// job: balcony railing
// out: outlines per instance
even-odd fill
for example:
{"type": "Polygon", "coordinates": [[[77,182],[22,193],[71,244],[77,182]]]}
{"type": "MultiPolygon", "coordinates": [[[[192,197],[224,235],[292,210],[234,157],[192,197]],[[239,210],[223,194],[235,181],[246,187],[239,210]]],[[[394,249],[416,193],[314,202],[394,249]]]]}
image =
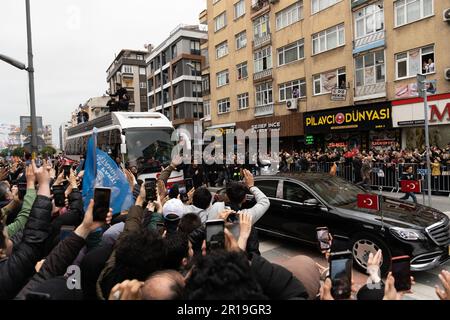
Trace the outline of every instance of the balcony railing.
{"type": "Polygon", "coordinates": [[[374,98],[378,98],[385,97],[386,95],[386,83],[382,82],[384,83],[379,83],[367,85],[355,88],[355,100],[362,100],[374,98]]]}
{"type": "Polygon", "coordinates": [[[272,77],[272,68],[258,72],[254,73],[253,78],[254,81],[261,81],[272,77]]]}
{"type": "Polygon", "coordinates": [[[257,49],[262,47],[266,45],[271,43],[271,33],[267,33],[267,34],[261,37],[255,37],[253,41],[253,49],[257,49]]]}
{"type": "Polygon", "coordinates": [[[352,0],[351,6],[353,7],[351,8],[354,8],[365,3],[369,1],[370,0],[352,0]]]}
{"type": "Polygon", "coordinates": [[[257,106],[256,105],[255,112],[255,117],[264,116],[274,115],[274,104],[267,104],[269,105],[257,106]]]}
{"type": "Polygon", "coordinates": [[[382,30],[377,32],[355,40],[353,42],[353,54],[357,53],[375,48],[377,47],[384,46],[385,42],[384,40],[385,38],[385,32],[386,31],[382,30]]]}
{"type": "Polygon", "coordinates": [[[252,0],[252,7],[251,5],[252,10],[257,11],[264,7],[264,6],[268,5],[270,1],[268,0],[252,0]]]}

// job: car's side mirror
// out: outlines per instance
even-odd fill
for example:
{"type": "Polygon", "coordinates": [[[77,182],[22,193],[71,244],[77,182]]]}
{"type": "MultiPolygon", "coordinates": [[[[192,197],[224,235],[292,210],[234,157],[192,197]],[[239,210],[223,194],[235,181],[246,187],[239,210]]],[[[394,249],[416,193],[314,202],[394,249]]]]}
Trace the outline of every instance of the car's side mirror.
{"type": "Polygon", "coordinates": [[[314,198],[310,199],[309,199],[304,202],[305,205],[310,206],[319,206],[319,204],[320,204],[318,200],[314,198]]]}

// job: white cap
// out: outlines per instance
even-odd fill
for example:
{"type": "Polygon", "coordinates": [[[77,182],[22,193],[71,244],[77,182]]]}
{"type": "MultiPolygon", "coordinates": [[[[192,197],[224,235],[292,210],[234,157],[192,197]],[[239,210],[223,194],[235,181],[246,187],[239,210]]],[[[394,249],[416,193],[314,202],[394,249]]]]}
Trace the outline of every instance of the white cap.
{"type": "Polygon", "coordinates": [[[163,214],[164,218],[165,218],[170,215],[174,215],[178,217],[177,219],[171,217],[167,220],[176,220],[182,217],[184,215],[185,211],[185,207],[182,201],[178,199],[169,199],[171,200],[167,201],[163,208],[163,214]]]}

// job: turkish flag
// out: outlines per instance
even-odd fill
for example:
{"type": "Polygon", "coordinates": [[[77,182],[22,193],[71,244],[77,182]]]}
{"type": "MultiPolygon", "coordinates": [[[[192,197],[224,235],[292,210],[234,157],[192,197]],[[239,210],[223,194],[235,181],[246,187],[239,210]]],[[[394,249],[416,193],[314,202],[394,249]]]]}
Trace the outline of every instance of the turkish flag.
{"type": "Polygon", "coordinates": [[[412,180],[402,180],[401,183],[401,191],[407,193],[411,192],[416,193],[420,193],[421,191],[421,185],[420,181],[412,180]]]}
{"type": "Polygon", "coordinates": [[[380,207],[379,202],[379,197],[378,195],[368,194],[358,194],[357,198],[357,202],[358,208],[369,209],[379,211],[380,207]]]}

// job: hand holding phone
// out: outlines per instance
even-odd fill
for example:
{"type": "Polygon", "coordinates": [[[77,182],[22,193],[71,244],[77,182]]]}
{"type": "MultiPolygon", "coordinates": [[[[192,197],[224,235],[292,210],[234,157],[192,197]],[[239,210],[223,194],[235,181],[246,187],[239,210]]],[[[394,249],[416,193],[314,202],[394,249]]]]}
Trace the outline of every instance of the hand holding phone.
{"type": "Polygon", "coordinates": [[[157,200],[156,187],[156,180],[155,178],[151,178],[149,179],[145,179],[145,185],[146,197],[146,201],[149,202],[155,201],[157,200]]]}
{"type": "Polygon", "coordinates": [[[331,293],[334,299],[346,299],[350,298],[351,294],[352,278],[352,265],[353,259],[351,251],[345,251],[343,252],[338,252],[330,254],[330,276],[332,283],[332,288],[331,293]]]}
{"type": "Polygon", "coordinates": [[[96,221],[105,221],[106,218],[110,208],[110,204],[111,190],[110,188],[95,188],[94,195],[94,199],[93,220],[96,221]]]}
{"type": "Polygon", "coordinates": [[[207,251],[209,251],[219,249],[224,249],[225,247],[224,221],[224,220],[219,219],[217,220],[211,220],[206,222],[206,245],[207,251]]]}
{"type": "Polygon", "coordinates": [[[192,189],[194,188],[193,179],[191,178],[187,178],[185,179],[185,183],[186,191],[188,192],[192,189]]]}
{"type": "Polygon", "coordinates": [[[401,256],[397,257],[392,257],[391,264],[392,274],[395,279],[395,287],[397,291],[409,291],[411,288],[411,279],[410,260],[410,256],[401,256]]]}
{"type": "Polygon", "coordinates": [[[329,231],[327,227],[320,227],[316,229],[317,234],[317,238],[319,246],[319,248],[322,252],[327,251],[331,249],[331,239],[329,231]]]}
{"type": "Polygon", "coordinates": [[[53,198],[55,202],[55,206],[59,208],[61,208],[65,207],[65,191],[63,186],[59,185],[55,185],[52,187],[53,191],[53,198]]]}

